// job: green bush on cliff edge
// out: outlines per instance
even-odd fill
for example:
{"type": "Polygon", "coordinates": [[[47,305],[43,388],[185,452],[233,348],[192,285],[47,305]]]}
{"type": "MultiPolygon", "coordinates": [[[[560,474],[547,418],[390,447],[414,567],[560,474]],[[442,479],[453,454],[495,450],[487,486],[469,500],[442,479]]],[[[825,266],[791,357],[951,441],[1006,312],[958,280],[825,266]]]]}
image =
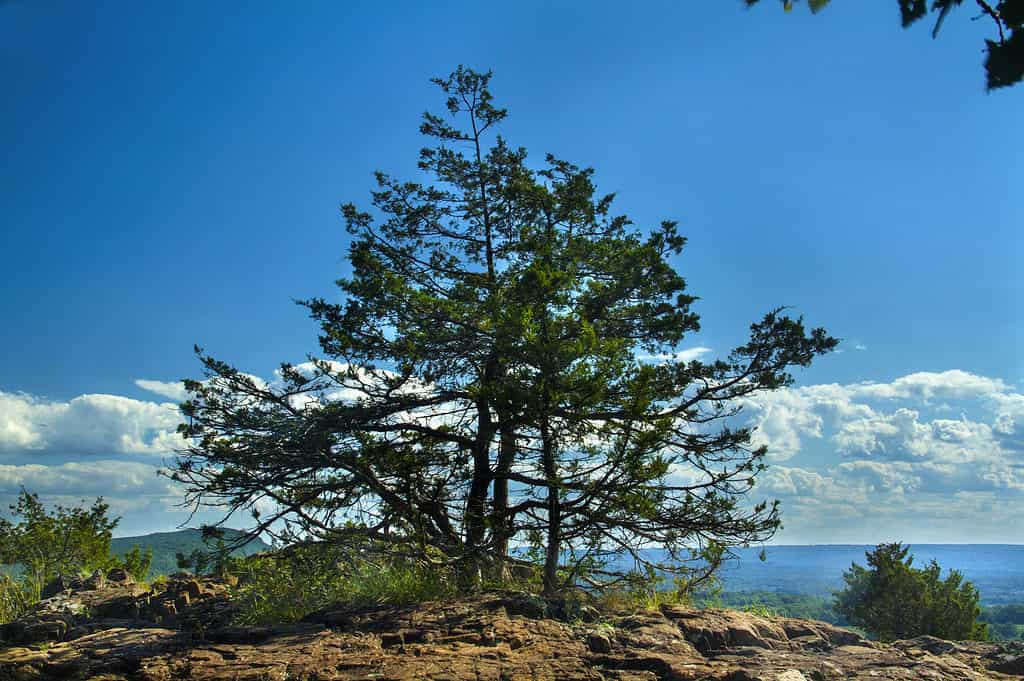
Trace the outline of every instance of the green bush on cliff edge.
{"type": "Polygon", "coordinates": [[[100,496],[90,507],[66,507],[58,505],[48,509],[35,494],[22,488],[15,504],[9,507],[10,518],[0,517],[0,566],[6,566],[15,574],[0,573],[0,624],[8,622],[27,612],[39,599],[44,586],[58,575],[84,575],[96,570],[106,571],[115,567],[125,568],[137,581],[144,581],[152,560],[152,550],[141,551],[136,545],[122,557],[110,555],[112,532],[120,520],[108,516],[109,507],[100,496]]]}
{"type": "Polygon", "coordinates": [[[909,548],[897,543],[879,544],[875,550],[867,553],[867,568],[855,563],[843,575],[847,587],[836,594],[834,608],[836,613],[880,640],[889,641],[927,635],[950,640],[984,640],[988,638],[987,623],[980,621],[979,593],[970,581],[964,581],[960,572],[951,569],[945,580],[941,579],[941,567],[933,560],[923,568],[912,568],[913,556],[908,554],[909,548]]]}

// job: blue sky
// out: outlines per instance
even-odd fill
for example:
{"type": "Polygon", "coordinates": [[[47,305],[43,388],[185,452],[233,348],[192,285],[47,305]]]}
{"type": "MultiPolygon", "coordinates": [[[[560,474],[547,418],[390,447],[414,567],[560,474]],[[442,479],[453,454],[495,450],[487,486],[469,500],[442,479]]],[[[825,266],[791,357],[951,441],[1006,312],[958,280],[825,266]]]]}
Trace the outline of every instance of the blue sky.
{"type": "Polygon", "coordinates": [[[786,526],[779,542],[1022,541],[1014,519],[1024,512],[1024,420],[1020,187],[1024,186],[1024,86],[985,94],[981,47],[990,27],[963,8],[932,41],[928,26],[902,31],[895,2],[838,0],[814,17],[803,6],[787,14],[770,1],[749,12],[739,2],[653,3],[627,11],[621,3],[412,4],[283,3],[12,2],[0,4],[0,292],[0,503],[25,484],[58,501],[104,493],[124,516],[125,533],[169,529],[183,519],[171,506],[177,492],[151,472],[173,449],[175,381],[199,373],[190,349],[196,343],[251,373],[268,377],[280,361],[299,361],[315,349],[316,330],[292,299],[332,294],[332,281],[345,274],[345,237],[336,205],[349,200],[366,205],[375,169],[402,176],[414,172],[420,112],[442,105],[428,79],[462,64],[494,69],[493,91],[511,114],[501,133],[540,160],[546,151],[595,169],[598,183],[640,227],[675,218],[691,241],[676,264],[698,296],[704,330],[687,345],[721,354],[742,341],[747,325],[772,307],[786,304],[843,339],[842,351],[799,373],[797,387],[747,409],[774,453],[762,490],[783,500],[786,526]]]}

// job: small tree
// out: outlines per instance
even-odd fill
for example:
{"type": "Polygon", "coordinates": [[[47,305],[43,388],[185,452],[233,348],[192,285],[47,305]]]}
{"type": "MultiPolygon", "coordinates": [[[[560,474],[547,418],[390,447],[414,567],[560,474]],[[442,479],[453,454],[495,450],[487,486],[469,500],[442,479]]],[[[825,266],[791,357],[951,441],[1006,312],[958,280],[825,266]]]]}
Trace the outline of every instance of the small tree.
{"type": "Polygon", "coordinates": [[[7,519],[0,518],[0,564],[19,564],[34,584],[40,587],[57,575],[106,568],[110,563],[110,545],[113,531],[120,518],[109,519],[107,515],[110,506],[98,497],[90,508],[56,506],[52,512],[48,512],[37,496],[22,488],[16,504],[10,506],[12,517],[21,519],[16,525],[7,519]]]}
{"type": "Polygon", "coordinates": [[[143,551],[138,545],[133,545],[131,549],[120,558],[115,557],[110,560],[109,567],[121,567],[137,581],[142,582],[147,581],[153,558],[153,551],[152,547],[148,547],[143,551]]]}
{"type": "Polygon", "coordinates": [[[834,610],[852,624],[861,627],[883,642],[928,635],[951,640],[987,640],[987,624],[980,621],[979,594],[971,582],[964,582],[961,573],[952,569],[943,581],[940,567],[934,559],[924,568],[912,568],[913,557],[902,543],[880,544],[866,555],[868,569],[855,563],[843,576],[847,586],[835,595],[834,610]]]}

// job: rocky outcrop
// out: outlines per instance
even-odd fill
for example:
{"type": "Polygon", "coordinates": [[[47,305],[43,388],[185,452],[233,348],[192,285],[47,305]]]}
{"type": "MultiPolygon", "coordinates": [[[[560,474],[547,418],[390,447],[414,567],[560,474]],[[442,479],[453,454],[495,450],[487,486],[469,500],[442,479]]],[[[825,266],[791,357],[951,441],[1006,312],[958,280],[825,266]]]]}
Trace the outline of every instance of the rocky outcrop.
{"type": "MultiPolygon", "coordinates": [[[[238,681],[537,681],[680,681],[706,679],[721,681],[823,681],[829,679],[918,679],[969,681],[1020,678],[1021,651],[986,643],[953,643],[925,637],[883,646],[849,631],[819,622],[781,618],[765,618],[742,612],[667,607],[649,612],[605,616],[593,622],[550,620],[544,603],[520,594],[493,593],[474,598],[406,607],[340,608],[319,611],[300,624],[280,627],[237,627],[225,625],[173,629],[137,619],[45,646],[0,645],[0,681],[48,681],[57,679],[119,681],[233,680],[238,681]]],[[[203,598],[189,602],[186,612],[203,598]]]]}
{"type": "Polygon", "coordinates": [[[184,573],[173,576],[159,589],[150,589],[137,584],[123,569],[115,569],[107,573],[97,572],[86,579],[58,577],[43,589],[44,599],[19,620],[0,626],[0,645],[16,643],[27,644],[62,642],[107,629],[159,625],[171,628],[197,629],[226,624],[233,614],[225,585],[214,580],[197,577],[184,573]]]}

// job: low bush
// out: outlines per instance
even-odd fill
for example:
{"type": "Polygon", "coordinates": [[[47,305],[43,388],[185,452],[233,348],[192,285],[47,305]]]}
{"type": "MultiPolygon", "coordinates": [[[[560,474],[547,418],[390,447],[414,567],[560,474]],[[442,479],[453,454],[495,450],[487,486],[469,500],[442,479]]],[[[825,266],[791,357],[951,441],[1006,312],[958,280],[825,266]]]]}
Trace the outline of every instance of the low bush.
{"type": "Polygon", "coordinates": [[[69,575],[107,568],[110,562],[110,547],[112,532],[118,523],[118,518],[110,519],[107,515],[109,506],[98,497],[90,508],[56,506],[48,510],[37,495],[22,489],[15,504],[10,507],[12,519],[0,518],[0,564],[16,565],[37,584],[45,584],[59,574],[69,575]]]}
{"type": "Polygon", "coordinates": [[[602,588],[594,591],[595,604],[599,609],[609,612],[640,610],[656,610],[665,605],[692,605],[694,593],[691,585],[686,579],[678,577],[669,579],[664,576],[651,573],[635,572],[613,588],[602,588]]]}
{"type": "Polygon", "coordinates": [[[159,575],[147,583],[150,589],[155,592],[163,591],[167,587],[168,581],[168,577],[165,575],[159,575]]]}

